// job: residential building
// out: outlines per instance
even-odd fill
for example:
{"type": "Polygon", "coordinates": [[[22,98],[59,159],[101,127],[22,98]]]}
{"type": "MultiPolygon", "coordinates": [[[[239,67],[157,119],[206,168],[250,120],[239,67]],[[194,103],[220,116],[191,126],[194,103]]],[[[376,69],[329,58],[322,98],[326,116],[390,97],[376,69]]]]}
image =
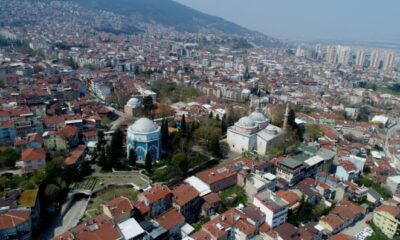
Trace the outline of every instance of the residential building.
{"type": "Polygon", "coordinates": [[[172,207],[172,193],[168,187],[163,185],[156,185],[151,188],[145,191],[138,196],[138,200],[144,202],[146,206],[150,207],[150,217],[154,217],[158,216],[166,211],[170,208],[172,207]]]}
{"type": "Polygon", "coordinates": [[[305,167],[302,162],[292,159],[286,159],[278,163],[278,165],[276,169],[276,174],[278,178],[282,178],[283,179],[289,183],[289,187],[294,185],[300,181],[305,177],[305,167]]]}
{"type": "Polygon", "coordinates": [[[109,201],[102,205],[103,207],[103,214],[114,220],[115,222],[120,223],[125,221],[129,219],[133,214],[134,206],[132,201],[125,197],[121,196],[113,199],[109,201]]]}
{"type": "Polygon", "coordinates": [[[12,121],[1,121],[0,124],[0,144],[4,145],[9,144],[13,144],[17,135],[15,125],[12,121]]]}
{"type": "Polygon", "coordinates": [[[400,193],[400,175],[398,176],[391,176],[387,178],[386,183],[386,190],[392,195],[394,195],[400,193]]]}
{"type": "Polygon", "coordinates": [[[286,222],[288,211],[288,203],[281,198],[273,192],[267,189],[257,194],[253,199],[253,203],[256,207],[260,208],[260,211],[264,213],[266,217],[267,224],[273,228],[282,224],[286,222]]]}
{"type": "Polygon", "coordinates": [[[247,158],[242,157],[240,158],[223,163],[213,168],[202,171],[194,175],[203,182],[210,188],[212,192],[218,192],[233,185],[237,184],[238,176],[239,171],[243,170],[247,171],[264,170],[268,165],[264,162],[258,162],[247,158]]]}
{"type": "Polygon", "coordinates": [[[28,148],[21,153],[21,157],[19,163],[18,161],[17,166],[18,164],[22,166],[25,172],[30,172],[35,171],[44,167],[46,163],[46,153],[44,149],[36,149],[28,148]]]}
{"type": "Polygon", "coordinates": [[[373,219],[374,224],[389,238],[392,238],[400,235],[400,209],[395,206],[383,205],[375,209],[373,219]]]}
{"type": "Polygon", "coordinates": [[[201,213],[202,216],[211,216],[217,213],[217,211],[221,203],[221,201],[219,195],[216,193],[211,193],[202,197],[201,213]]]}
{"type": "Polygon", "coordinates": [[[245,191],[249,201],[252,201],[255,195],[262,191],[266,189],[271,189],[269,190],[274,191],[276,187],[276,176],[270,173],[261,174],[259,173],[250,173],[246,178],[244,186],[245,191]]]}
{"type": "Polygon", "coordinates": [[[31,240],[32,228],[31,211],[24,209],[12,209],[10,210],[0,211],[0,235],[2,239],[31,240]]]}
{"type": "Polygon", "coordinates": [[[334,235],[338,233],[344,229],[352,225],[363,217],[363,209],[356,204],[347,200],[343,200],[338,203],[334,208],[328,215],[321,217],[319,223],[329,235],[334,235]]]}
{"type": "Polygon", "coordinates": [[[186,184],[183,184],[173,188],[172,192],[173,196],[173,205],[185,218],[187,223],[192,223],[196,222],[200,213],[200,209],[201,199],[199,193],[195,188],[190,185],[186,184]]]}
{"type": "Polygon", "coordinates": [[[229,239],[248,240],[252,239],[256,236],[257,232],[255,225],[250,222],[245,214],[236,209],[232,208],[223,213],[207,222],[202,227],[201,233],[197,234],[197,233],[194,234],[195,238],[193,239],[203,239],[199,236],[207,236],[209,237],[204,239],[214,239],[218,240],[229,239]]]}
{"type": "Polygon", "coordinates": [[[356,179],[359,175],[359,172],[355,165],[352,162],[348,161],[341,161],[337,167],[335,175],[339,180],[344,181],[352,181],[356,179]]]}
{"type": "Polygon", "coordinates": [[[103,239],[124,240],[123,236],[120,230],[117,225],[113,222],[114,221],[107,216],[102,214],[95,217],[74,227],[63,233],[53,238],[53,240],[78,239],[103,239]]]}
{"type": "Polygon", "coordinates": [[[180,232],[181,227],[185,224],[185,217],[174,208],[173,207],[156,218],[155,217],[155,221],[161,225],[164,229],[168,231],[168,235],[170,239],[180,239],[181,235],[181,230],[180,232]]]}

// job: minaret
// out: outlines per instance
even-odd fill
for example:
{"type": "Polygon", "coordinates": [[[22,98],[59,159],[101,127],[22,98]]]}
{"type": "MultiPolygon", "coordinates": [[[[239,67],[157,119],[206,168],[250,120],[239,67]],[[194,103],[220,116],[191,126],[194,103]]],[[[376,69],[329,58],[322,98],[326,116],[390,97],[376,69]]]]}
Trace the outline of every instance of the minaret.
{"type": "Polygon", "coordinates": [[[285,115],[284,115],[283,130],[285,132],[287,132],[288,128],[288,124],[289,108],[289,103],[287,103],[286,106],[285,115]]]}

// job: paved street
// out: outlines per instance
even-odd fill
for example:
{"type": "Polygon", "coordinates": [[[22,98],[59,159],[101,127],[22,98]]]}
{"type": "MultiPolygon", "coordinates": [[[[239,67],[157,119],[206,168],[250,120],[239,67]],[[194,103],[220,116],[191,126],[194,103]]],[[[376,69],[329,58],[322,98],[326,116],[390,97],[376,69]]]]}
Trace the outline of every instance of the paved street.
{"type": "Polygon", "coordinates": [[[55,230],[55,236],[59,235],[60,234],[77,225],[81,216],[85,211],[86,207],[87,207],[88,199],[84,198],[79,200],[74,203],[69,210],[65,215],[60,222],[60,226],[56,227],[55,230]]]}
{"type": "Polygon", "coordinates": [[[370,226],[367,224],[366,223],[367,220],[371,220],[373,216],[373,214],[371,211],[370,213],[366,215],[363,219],[357,222],[354,226],[344,229],[342,232],[351,236],[354,236],[365,229],[365,228],[370,226]]]}
{"type": "Polygon", "coordinates": [[[51,224],[50,224],[43,229],[41,229],[39,236],[35,239],[40,240],[51,239],[56,236],[60,234],[77,225],[81,216],[85,211],[86,207],[87,207],[88,199],[84,198],[78,200],[74,203],[66,214],[62,217],[59,215],[55,217],[51,224]]]}

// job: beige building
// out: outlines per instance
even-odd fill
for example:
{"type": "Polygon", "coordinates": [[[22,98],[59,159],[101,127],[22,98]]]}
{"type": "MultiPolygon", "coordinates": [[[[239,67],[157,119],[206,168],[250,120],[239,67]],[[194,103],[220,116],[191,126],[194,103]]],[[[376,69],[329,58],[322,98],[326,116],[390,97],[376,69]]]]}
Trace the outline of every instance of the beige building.
{"type": "Polygon", "coordinates": [[[392,239],[395,236],[399,236],[400,234],[399,223],[400,225],[400,210],[398,207],[392,206],[383,205],[377,208],[376,208],[374,213],[373,220],[374,224],[387,236],[392,239]]]}

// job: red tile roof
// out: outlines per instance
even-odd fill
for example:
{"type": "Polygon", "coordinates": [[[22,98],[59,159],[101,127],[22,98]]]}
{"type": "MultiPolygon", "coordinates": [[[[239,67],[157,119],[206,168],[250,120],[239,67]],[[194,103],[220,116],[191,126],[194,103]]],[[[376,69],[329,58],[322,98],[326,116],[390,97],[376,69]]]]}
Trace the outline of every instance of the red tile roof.
{"type": "Polygon", "coordinates": [[[134,208],[133,204],[132,203],[128,198],[120,196],[109,201],[104,204],[110,211],[113,216],[114,219],[118,219],[123,215],[127,213],[130,213],[134,208]]]}
{"type": "Polygon", "coordinates": [[[162,185],[156,185],[144,192],[143,193],[143,194],[150,203],[153,203],[163,198],[164,198],[170,194],[172,194],[171,193],[170,189],[166,186],[162,185]]]}
{"type": "Polygon", "coordinates": [[[339,228],[343,223],[343,221],[335,214],[329,213],[331,214],[325,215],[327,216],[322,217],[320,221],[324,221],[325,222],[334,230],[339,228]]]}
{"type": "Polygon", "coordinates": [[[174,208],[171,208],[171,209],[161,215],[155,219],[164,229],[169,230],[184,223],[185,221],[185,217],[174,208]]]}
{"type": "Polygon", "coordinates": [[[190,185],[186,184],[183,184],[176,187],[172,190],[173,196],[173,200],[177,205],[182,206],[199,197],[200,194],[199,193],[195,188],[190,185]]]}
{"type": "Polygon", "coordinates": [[[202,230],[199,230],[201,231],[196,232],[190,236],[192,239],[197,240],[212,240],[212,236],[208,233],[202,230]]]}
{"type": "Polygon", "coordinates": [[[24,161],[34,160],[41,159],[45,159],[46,157],[46,153],[44,149],[35,149],[29,148],[25,150],[21,153],[21,160],[24,161]]]}
{"type": "Polygon", "coordinates": [[[122,238],[121,234],[116,226],[113,221],[104,215],[99,215],[94,218],[81,224],[54,238],[54,240],[76,239],[83,240],[118,240],[122,238]],[[64,238],[69,236],[71,238],[64,238]]]}
{"type": "Polygon", "coordinates": [[[10,210],[6,212],[1,214],[0,215],[0,229],[14,228],[15,227],[26,222],[28,220],[29,220],[31,212],[30,210],[10,210]]]}
{"type": "Polygon", "coordinates": [[[233,160],[232,160],[219,165],[211,169],[208,169],[200,172],[195,175],[204,182],[210,185],[237,174],[241,169],[246,168],[251,169],[260,167],[263,163],[257,162],[252,160],[248,158],[241,158],[233,160]]]}
{"type": "Polygon", "coordinates": [[[328,239],[330,240],[354,240],[355,238],[342,233],[340,233],[338,234],[333,236],[328,239]]]}
{"type": "Polygon", "coordinates": [[[382,205],[374,210],[376,211],[374,212],[385,212],[391,215],[395,218],[400,218],[400,209],[398,207],[387,205],[382,205]]]}

